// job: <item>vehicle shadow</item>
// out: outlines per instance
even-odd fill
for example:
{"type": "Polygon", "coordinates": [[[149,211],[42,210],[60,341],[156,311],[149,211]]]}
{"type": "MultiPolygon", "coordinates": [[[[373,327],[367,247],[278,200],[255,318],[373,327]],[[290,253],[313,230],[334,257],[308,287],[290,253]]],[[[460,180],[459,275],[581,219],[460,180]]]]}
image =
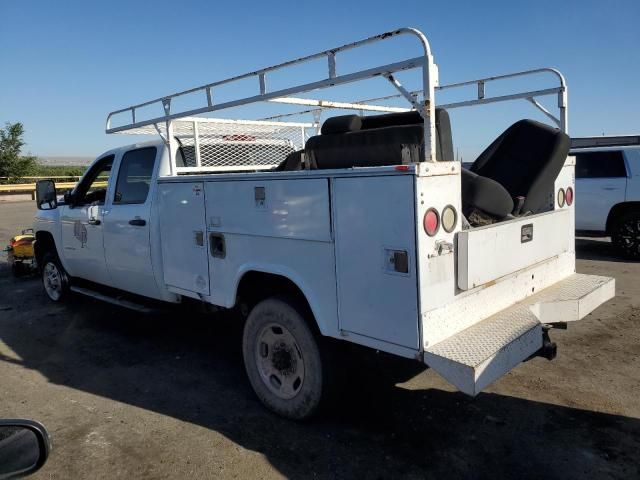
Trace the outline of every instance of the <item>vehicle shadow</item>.
{"type": "Polygon", "coordinates": [[[610,262],[629,263],[637,263],[638,261],[628,259],[623,257],[615,248],[611,242],[603,239],[586,238],[576,238],[576,258],[583,260],[608,261],[610,262]]]}
{"type": "MultiPolygon", "coordinates": [[[[35,295],[27,313],[15,295],[8,294],[4,287],[0,303],[12,307],[15,314],[0,321],[0,338],[18,355],[24,367],[38,371],[51,382],[118,401],[220,432],[239,446],[262,454],[276,470],[288,478],[441,478],[530,478],[639,477],[636,454],[640,449],[640,420],[489,393],[474,398],[434,389],[414,391],[394,386],[382,392],[370,375],[364,375],[371,388],[362,388],[363,382],[350,382],[341,394],[341,406],[306,424],[284,420],[266,411],[252,393],[242,365],[240,321],[228,313],[213,316],[169,315],[144,316],[87,300],[77,300],[67,306],[51,308],[41,297],[37,281],[9,282],[35,295]]],[[[349,371],[353,378],[362,378],[362,371],[349,371]]]]}

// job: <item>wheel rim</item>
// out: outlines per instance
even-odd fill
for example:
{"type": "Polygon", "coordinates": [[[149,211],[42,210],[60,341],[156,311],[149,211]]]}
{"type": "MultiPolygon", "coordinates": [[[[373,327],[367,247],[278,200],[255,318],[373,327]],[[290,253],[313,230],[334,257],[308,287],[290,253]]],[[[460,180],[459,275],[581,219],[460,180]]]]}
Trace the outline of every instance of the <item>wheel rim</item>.
{"type": "Polygon", "coordinates": [[[290,399],[296,396],[300,391],[304,382],[305,372],[304,360],[299,347],[294,337],[289,330],[277,323],[271,323],[262,328],[257,338],[255,357],[258,370],[264,383],[271,392],[281,399],[290,399]]]}
{"type": "Polygon", "coordinates": [[[621,225],[618,231],[618,238],[619,244],[623,250],[630,254],[637,255],[640,253],[640,220],[634,220],[632,221],[628,221],[621,225]]]}
{"type": "Polygon", "coordinates": [[[51,299],[55,301],[59,300],[62,294],[62,280],[61,273],[54,263],[48,262],[43,269],[43,282],[46,293],[51,299]]]}

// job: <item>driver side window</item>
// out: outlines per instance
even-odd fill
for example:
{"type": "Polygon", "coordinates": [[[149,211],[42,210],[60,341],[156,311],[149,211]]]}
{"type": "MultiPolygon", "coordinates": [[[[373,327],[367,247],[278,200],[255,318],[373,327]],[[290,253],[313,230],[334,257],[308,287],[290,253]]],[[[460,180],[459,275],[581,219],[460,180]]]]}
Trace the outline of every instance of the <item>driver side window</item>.
{"type": "Polygon", "coordinates": [[[76,205],[104,205],[110,176],[114,158],[113,154],[98,161],[77,188],[75,201],[76,205]]]}

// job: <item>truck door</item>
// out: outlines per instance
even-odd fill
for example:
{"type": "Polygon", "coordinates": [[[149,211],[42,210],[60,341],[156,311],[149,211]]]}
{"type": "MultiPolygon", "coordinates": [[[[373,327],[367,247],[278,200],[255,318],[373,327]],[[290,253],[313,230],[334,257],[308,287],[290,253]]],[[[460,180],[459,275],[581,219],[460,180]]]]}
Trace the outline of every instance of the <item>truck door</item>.
{"type": "Polygon", "coordinates": [[[158,293],[158,286],[154,278],[150,244],[150,212],[155,183],[156,159],[159,155],[158,149],[152,146],[133,149],[124,153],[117,164],[117,176],[114,176],[114,184],[109,197],[110,201],[104,213],[104,247],[107,268],[111,278],[111,285],[116,288],[141,295],[156,297],[158,293]]]}
{"type": "Polygon", "coordinates": [[[576,153],[576,186],[575,221],[577,230],[605,231],[606,227],[606,221],[611,208],[618,203],[625,202],[627,174],[624,159],[621,151],[594,151],[590,152],[576,153]]]}
{"type": "Polygon", "coordinates": [[[106,266],[103,245],[103,218],[105,202],[111,182],[110,181],[114,159],[114,155],[109,155],[96,161],[74,190],[72,204],[61,206],[61,213],[62,250],[60,254],[70,275],[102,284],[110,284],[110,279],[106,266]]]}

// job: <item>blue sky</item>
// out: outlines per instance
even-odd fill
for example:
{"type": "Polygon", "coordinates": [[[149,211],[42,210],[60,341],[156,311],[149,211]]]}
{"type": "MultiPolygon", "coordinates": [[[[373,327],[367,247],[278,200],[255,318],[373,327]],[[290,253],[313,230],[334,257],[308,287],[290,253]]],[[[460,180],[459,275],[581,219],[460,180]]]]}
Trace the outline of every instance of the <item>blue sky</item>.
{"type": "MultiPolygon", "coordinates": [[[[637,133],[640,128],[640,1],[459,1],[437,2],[425,1],[307,2],[247,1],[221,2],[156,0],[147,2],[121,1],[29,1],[0,3],[0,123],[22,121],[26,129],[27,150],[36,155],[73,155],[94,156],[111,147],[131,142],[131,137],[104,134],[104,122],[109,111],[177,91],[339,45],[402,26],[415,26],[429,36],[442,84],[543,66],[555,66],[565,74],[569,86],[570,134],[637,133]]],[[[454,142],[464,160],[469,161],[514,120],[525,117],[545,120],[528,103],[520,102],[454,111],[452,115],[454,142]]],[[[406,40],[347,56],[343,60],[370,67],[383,60],[397,60],[420,53],[414,41],[406,40]]],[[[393,93],[388,84],[371,82],[319,96],[341,99],[359,99],[393,93]]],[[[513,86],[539,88],[553,84],[543,77],[513,86]]],[[[248,118],[267,113],[262,106],[237,112],[248,118]]],[[[277,81],[292,82],[306,74],[296,71],[296,75],[277,81]]],[[[416,87],[416,78],[406,78],[407,86],[416,87]]],[[[544,103],[553,109],[553,98],[544,103]]],[[[452,96],[436,100],[458,99],[452,96]]]]}

